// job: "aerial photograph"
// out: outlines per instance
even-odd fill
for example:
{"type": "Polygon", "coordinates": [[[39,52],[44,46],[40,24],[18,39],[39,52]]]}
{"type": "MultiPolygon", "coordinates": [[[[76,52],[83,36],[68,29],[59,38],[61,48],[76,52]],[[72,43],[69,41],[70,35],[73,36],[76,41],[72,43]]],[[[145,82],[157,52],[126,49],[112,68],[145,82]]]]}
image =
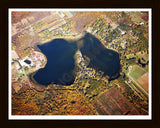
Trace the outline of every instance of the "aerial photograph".
{"type": "Polygon", "coordinates": [[[10,12],[10,50],[9,48],[10,56],[10,98],[10,113],[12,116],[21,115],[25,116],[30,115],[35,115],[39,116],[44,115],[52,116],[63,115],[81,115],[97,116],[104,115],[108,116],[117,115],[129,116],[134,115],[149,115],[149,86],[150,74],[149,66],[151,63],[150,59],[149,30],[150,26],[149,19],[149,10],[143,10],[137,11],[131,10],[101,10],[72,10],[68,9],[54,10],[47,10],[43,9],[39,10],[30,10],[12,9],[10,12]]]}

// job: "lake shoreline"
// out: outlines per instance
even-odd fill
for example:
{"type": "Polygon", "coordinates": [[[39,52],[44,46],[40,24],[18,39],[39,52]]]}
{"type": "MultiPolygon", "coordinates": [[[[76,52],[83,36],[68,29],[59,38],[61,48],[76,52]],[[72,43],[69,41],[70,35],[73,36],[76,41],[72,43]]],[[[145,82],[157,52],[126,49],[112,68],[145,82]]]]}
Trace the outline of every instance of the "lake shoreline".
{"type": "MultiPolygon", "coordinates": [[[[105,72],[105,75],[110,76],[110,79],[118,78],[116,77],[119,76],[119,70],[120,64],[118,58],[119,60],[119,54],[113,50],[107,48],[99,39],[95,37],[95,35],[85,32],[84,33],[79,35],[77,39],[77,37],[71,38],[55,38],[48,42],[42,43],[37,43],[35,47],[45,55],[47,59],[48,59],[53,63],[48,64],[53,68],[49,71],[48,70],[46,71],[52,73],[50,74],[46,74],[44,77],[37,77],[39,76],[34,77],[36,73],[42,73],[43,76],[47,65],[42,69],[37,70],[35,74],[32,77],[33,80],[34,78],[34,82],[43,86],[46,85],[41,83],[37,82],[37,80],[44,81],[44,79],[51,79],[46,77],[48,75],[50,78],[52,74],[53,79],[45,82],[52,84],[51,83],[62,85],[68,85],[68,81],[66,84],[60,82],[61,83],[58,82],[60,78],[58,73],[63,73],[67,72],[67,76],[69,71],[70,73],[70,68],[75,66],[77,59],[79,59],[77,56],[75,59],[75,55],[77,52],[77,50],[80,50],[81,54],[83,54],[82,56],[89,54],[91,52],[86,50],[92,48],[94,53],[93,54],[96,58],[93,58],[88,56],[93,61],[91,62],[93,66],[97,67],[97,69],[105,72]],[[98,56],[93,50],[95,49],[99,51],[100,51],[98,56]],[[78,41],[82,41],[81,47],[78,47],[78,41]],[[59,63],[59,62],[63,61],[59,58],[66,58],[66,60],[63,60],[64,63],[59,63]],[[54,67],[55,63],[56,62],[59,66],[61,65],[62,67],[54,67]],[[72,57],[74,60],[74,64],[70,65],[67,63],[71,64],[72,57]],[[81,52],[81,48],[85,50],[86,49],[85,53],[81,52]],[[101,68],[101,64],[106,65],[102,67],[101,68]],[[112,62],[114,66],[112,66],[112,62]],[[68,68],[65,66],[69,66],[68,68]],[[116,69],[112,68],[115,67],[116,69]],[[105,54],[102,53],[105,52],[105,54]],[[101,57],[99,58],[96,57],[101,57]]],[[[66,77],[70,78],[68,79],[72,79],[73,75],[70,75],[66,77]]],[[[72,82],[74,83],[75,78],[72,82]]],[[[64,79],[63,77],[62,75],[62,79],[64,79]]],[[[75,70],[75,68],[72,69],[75,70]]]]}

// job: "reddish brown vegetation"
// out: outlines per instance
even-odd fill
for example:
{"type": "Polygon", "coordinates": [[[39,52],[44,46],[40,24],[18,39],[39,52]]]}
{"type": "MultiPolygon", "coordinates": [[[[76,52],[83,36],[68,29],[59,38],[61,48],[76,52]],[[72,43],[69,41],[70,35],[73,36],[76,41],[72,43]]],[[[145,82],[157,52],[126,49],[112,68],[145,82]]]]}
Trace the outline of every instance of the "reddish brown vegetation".
{"type": "Polygon", "coordinates": [[[144,13],[146,14],[141,17],[141,18],[146,21],[148,21],[149,18],[148,13],[144,13]]]}
{"type": "Polygon", "coordinates": [[[110,89],[99,96],[99,97],[95,103],[95,105],[99,114],[104,115],[139,115],[139,113],[133,105],[122,95],[120,91],[115,88],[112,88],[110,89]]]}
{"type": "Polygon", "coordinates": [[[12,23],[18,22],[20,20],[25,17],[30,13],[28,12],[24,12],[20,11],[22,12],[17,11],[13,11],[12,14],[12,23]]]}
{"type": "Polygon", "coordinates": [[[149,80],[149,73],[146,73],[138,79],[138,81],[148,92],[149,80]]]}

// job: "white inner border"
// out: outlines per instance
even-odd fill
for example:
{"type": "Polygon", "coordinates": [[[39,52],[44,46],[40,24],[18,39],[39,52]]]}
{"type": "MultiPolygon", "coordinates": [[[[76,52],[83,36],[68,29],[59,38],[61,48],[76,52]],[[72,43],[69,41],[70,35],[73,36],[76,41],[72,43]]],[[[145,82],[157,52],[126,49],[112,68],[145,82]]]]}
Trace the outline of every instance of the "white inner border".
{"type": "Polygon", "coordinates": [[[151,59],[152,53],[152,43],[151,45],[152,37],[152,33],[151,35],[152,30],[150,29],[152,29],[151,24],[152,26],[152,16],[151,18],[152,9],[150,8],[135,8],[137,9],[130,8],[126,9],[120,8],[119,9],[115,8],[99,9],[100,8],[94,9],[77,9],[65,9],[59,8],[55,9],[35,8],[37,9],[27,8],[18,8],[20,9],[14,8],[9,8],[8,11],[9,22],[8,23],[8,29],[9,35],[8,33],[9,43],[8,51],[9,53],[9,58],[8,56],[9,65],[8,70],[9,74],[8,81],[9,79],[8,102],[8,119],[11,120],[58,120],[81,120],[151,120],[152,118],[152,85],[151,87],[152,81],[152,71],[151,67],[152,63],[152,57],[151,59]],[[149,115],[137,115],[133,116],[131,115],[123,115],[119,116],[111,115],[92,115],[94,116],[86,115],[77,116],[73,115],[33,115],[27,116],[29,115],[24,116],[20,115],[11,115],[11,12],[13,11],[145,11],[149,12],[149,115]]]}

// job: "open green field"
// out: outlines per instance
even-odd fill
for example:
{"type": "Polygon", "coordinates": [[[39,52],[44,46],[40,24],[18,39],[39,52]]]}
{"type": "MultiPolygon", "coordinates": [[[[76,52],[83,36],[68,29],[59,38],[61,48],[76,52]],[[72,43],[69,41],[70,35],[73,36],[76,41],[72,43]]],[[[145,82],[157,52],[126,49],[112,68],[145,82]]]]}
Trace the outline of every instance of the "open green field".
{"type": "Polygon", "coordinates": [[[130,73],[128,74],[131,79],[143,93],[145,96],[149,96],[147,95],[148,89],[148,84],[147,81],[148,83],[148,79],[147,75],[145,75],[145,78],[144,75],[145,74],[147,74],[147,70],[142,68],[137,65],[133,65],[131,71],[130,69],[130,73]]]}
{"type": "Polygon", "coordinates": [[[132,69],[129,75],[134,79],[136,80],[140,78],[142,75],[146,73],[146,71],[140,67],[136,65],[134,65],[133,64],[132,69]]]}
{"type": "Polygon", "coordinates": [[[147,71],[145,72],[149,72],[149,65],[146,65],[144,69],[145,70],[147,71]]]}

